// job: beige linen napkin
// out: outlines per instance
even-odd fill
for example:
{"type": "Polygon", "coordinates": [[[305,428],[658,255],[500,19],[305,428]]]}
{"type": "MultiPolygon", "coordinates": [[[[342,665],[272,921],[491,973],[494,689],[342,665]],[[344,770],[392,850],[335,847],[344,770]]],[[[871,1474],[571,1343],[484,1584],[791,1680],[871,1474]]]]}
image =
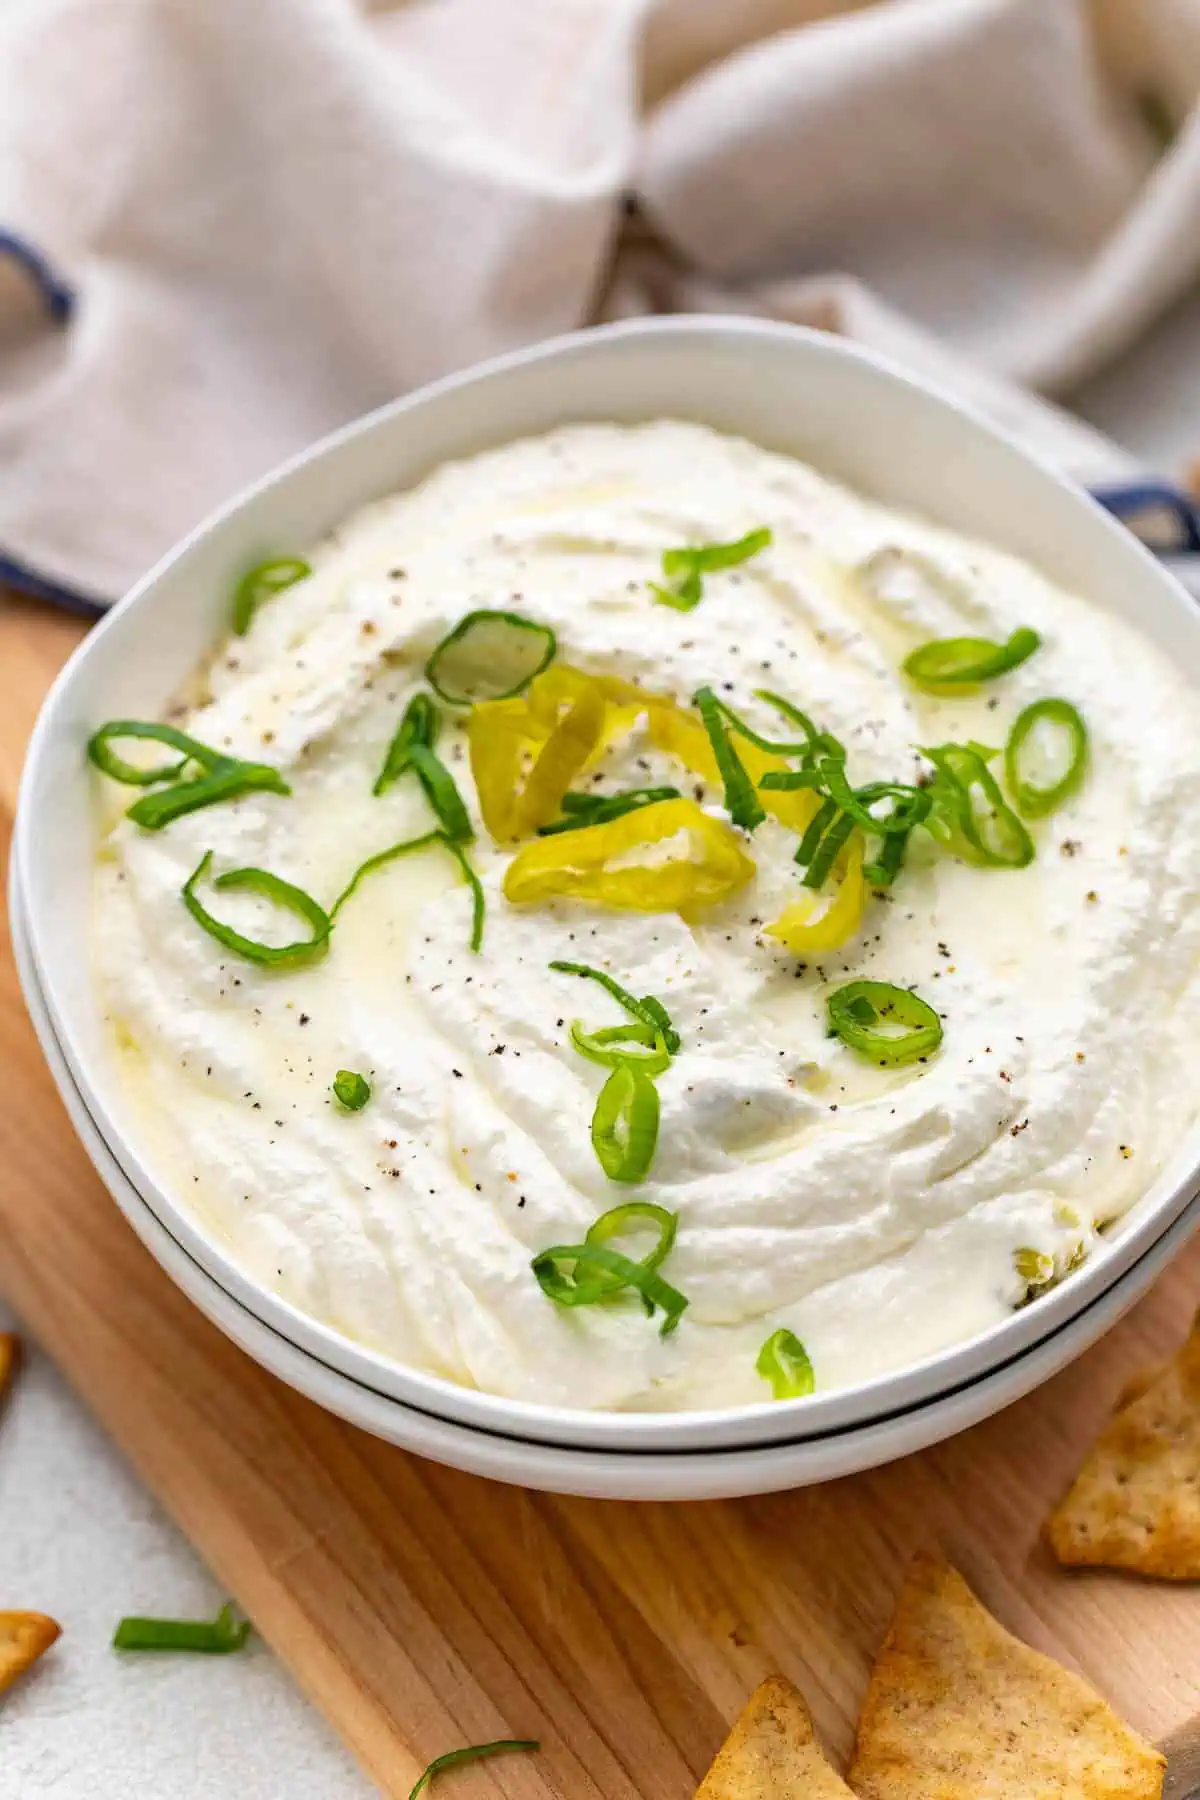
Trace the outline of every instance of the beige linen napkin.
{"type": "Polygon", "coordinates": [[[1063,388],[1123,350],[1196,276],[1200,251],[1200,0],[665,0],[6,0],[0,11],[0,567],[100,601],[115,596],[217,501],[317,435],[431,377],[492,353],[602,317],[647,310],[726,308],[811,320],[879,345],[978,401],[1089,480],[1129,468],[1111,444],[1029,394],[1063,388]]]}

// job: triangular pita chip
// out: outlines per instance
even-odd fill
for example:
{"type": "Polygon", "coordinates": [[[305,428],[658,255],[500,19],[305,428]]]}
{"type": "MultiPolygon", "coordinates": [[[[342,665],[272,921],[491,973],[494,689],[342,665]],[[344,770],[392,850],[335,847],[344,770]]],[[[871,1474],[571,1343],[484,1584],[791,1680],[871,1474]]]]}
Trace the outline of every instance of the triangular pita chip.
{"type": "Polygon", "coordinates": [[[1050,1519],[1046,1532],[1055,1555],[1064,1565],[1103,1564],[1175,1580],[1200,1580],[1200,1327],[1196,1323],[1180,1352],[1144,1385],[1127,1387],[1117,1411],[1090,1451],[1070,1491],[1050,1519]]]}
{"type": "Polygon", "coordinates": [[[696,1800],[853,1800],[849,1790],[827,1761],[814,1736],[811,1720],[801,1695],[787,1679],[777,1676],[765,1680],[754,1692],[697,1792],[696,1800]]]}
{"type": "Polygon", "coordinates": [[[4,1394],[14,1372],[19,1358],[19,1339],[12,1333],[0,1333],[0,1397],[4,1394]]]}
{"type": "Polygon", "coordinates": [[[54,1620],[40,1613],[15,1611],[0,1611],[0,1693],[7,1688],[59,1638],[61,1628],[54,1620]]]}
{"type": "Polygon", "coordinates": [[[1081,1679],[1014,1638],[995,1621],[952,1567],[928,1557],[917,1557],[911,1567],[889,1631],[876,1662],[862,1713],[849,1781],[855,1795],[870,1800],[1160,1800],[1165,1759],[1134,1735],[1081,1679]]]}

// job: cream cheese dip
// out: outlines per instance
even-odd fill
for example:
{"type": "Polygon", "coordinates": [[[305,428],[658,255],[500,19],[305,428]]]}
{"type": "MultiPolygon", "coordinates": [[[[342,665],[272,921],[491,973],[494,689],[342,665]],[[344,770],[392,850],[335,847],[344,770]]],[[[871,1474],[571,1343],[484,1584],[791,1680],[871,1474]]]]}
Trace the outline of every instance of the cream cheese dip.
{"type": "MultiPolygon", "coordinates": [[[[1189,1056],[1200,1025],[1200,835],[1193,829],[1200,749],[1195,697],[1146,639],[1011,557],[867,502],[791,459],[688,423],[572,426],[440,468],[414,490],[370,506],[310,553],[312,575],[271,599],[219,653],[173,721],[214,750],[276,767],[292,792],[251,792],[146,832],[124,815],[134,791],[96,777],[104,828],[97,868],[94,959],[141,1150],[250,1276],[346,1336],[398,1361],[499,1395],[573,1407],[663,1409],[729,1406],[772,1398],[755,1362],[766,1338],[785,1326],[804,1344],[820,1391],[885,1373],[981,1331],[1030,1297],[1030,1268],[1060,1276],[1145,1189],[1197,1113],[1189,1056]],[[1004,742],[1020,710],[1042,695],[1068,698],[1091,735],[1088,777],[1059,810],[1029,825],[1037,856],[1026,868],[972,867],[917,828],[893,887],[869,897],[859,930],[839,949],[799,956],[766,929],[800,893],[796,831],[772,817],[737,840],[755,872],[735,893],[688,918],[568,898],[513,905],[502,886],[517,845],[492,842],[467,760],[465,710],[445,709],[437,751],[470,812],[486,907],[481,950],[471,951],[472,895],[450,855],[419,852],[374,871],[339,915],[326,955],[301,967],[264,968],[235,954],[198,925],[179,897],[196,866],[265,868],[328,907],[368,857],[435,824],[420,781],[404,776],[376,797],[372,787],[432,648],[473,608],[501,608],[555,631],[560,662],[687,703],[703,684],[773,737],[781,720],[751,697],[757,687],[784,694],[845,745],[851,781],[915,782],[931,771],[914,746],[1004,742]],[[589,1125],[608,1072],[572,1047],[572,1020],[592,1030],[629,1021],[601,986],[549,968],[556,959],[591,965],[667,1008],[681,1044],[655,1081],[661,1109],[652,1165],[636,1187],[609,1180],[594,1153],[589,1125]],[[667,1337],[632,1295],[564,1308],[542,1292],[530,1262],[548,1246],[578,1244],[599,1215],[631,1199],[677,1214],[677,1236],[660,1272],[689,1304],[667,1337]],[[942,1016],[942,1045],[924,1061],[882,1069],[827,1033],[828,993],[858,977],[914,988],[942,1016]],[[1036,655],[967,694],[923,693],[900,670],[915,645],[964,633],[1003,642],[1019,626],[1041,634],[1036,655]],[[664,550],[731,541],[768,526],[773,541],[740,565],[705,573],[700,603],[683,612],[654,598],[664,550]],[[330,1092],[337,1070],[361,1072],[372,1098],[350,1112],[330,1092]]],[[[637,715],[575,783],[598,794],[669,783],[730,830],[721,787],[680,764],[637,715]]],[[[282,943],[298,926],[261,895],[204,890],[204,905],[251,938],[282,943]]]]}

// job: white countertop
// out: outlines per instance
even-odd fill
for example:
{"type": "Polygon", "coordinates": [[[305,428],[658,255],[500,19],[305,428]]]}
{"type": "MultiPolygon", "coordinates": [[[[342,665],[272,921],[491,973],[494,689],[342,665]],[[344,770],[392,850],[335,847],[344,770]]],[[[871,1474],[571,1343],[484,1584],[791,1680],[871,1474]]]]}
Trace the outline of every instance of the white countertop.
{"type": "MultiPolygon", "coordinates": [[[[123,1612],[210,1617],[224,1597],[186,1543],[47,1363],[31,1354],[0,1426],[0,1607],[48,1611],[65,1627],[61,1642],[7,1695],[0,1720],[0,1800],[123,1800],[142,1793],[168,1800],[353,1800],[374,1791],[263,1644],[230,1658],[121,1656],[108,1648],[112,1629],[123,1612]]],[[[1138,353],[1075,399],[1079,410],[1162,472],[1177,472],[1200,453],[1200,292],[1173,314],[1138,353]]]]}

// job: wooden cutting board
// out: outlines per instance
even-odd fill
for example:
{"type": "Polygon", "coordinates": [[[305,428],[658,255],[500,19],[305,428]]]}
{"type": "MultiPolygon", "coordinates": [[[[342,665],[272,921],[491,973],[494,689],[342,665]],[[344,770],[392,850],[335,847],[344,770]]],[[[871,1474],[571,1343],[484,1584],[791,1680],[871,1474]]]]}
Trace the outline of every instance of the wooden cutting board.
{"type": "MultiPolygon", "coordinates": [[[[123,1222],[73,1137],[36,1050],[5,947],[0,979],[0,1287],[386,1794],[405,1796],[420,1767],[448,1747],[508,1735],[540,1737],[544,1754],[481,1764],[457,1777],[456,1793],[524,1800],[686,1800],[746,1695],[762,1674],[779,1669],[798,1681],[834,1754],[845,1757],[871,1659],[911,1550],[938,1545],[958,1563],[998,1615],[1026,1639],[1086,1673],[1136,1726],[1160,1738],[1200,1711],[1200,1610],[1194,1592],[1105,1574],[1056,1572],[1039,1542],[1039,1526],[1127,1376],[1180,1340],[1200,1289],[1200,1243],[1184,1254],[1139,1308],[1098,1347],[1037,1394],[956,1440],[882,1470],[806,1491],[741,1502],[631,1505],[561,1499],[497,1486],[420,1461],[340,1423],[259,1370],[179,1295],[123,1222]]],[[[22,745],[44,688],[80,633],[74,623],[0,596],[0,856],[6,857],[22,745]]]]}

